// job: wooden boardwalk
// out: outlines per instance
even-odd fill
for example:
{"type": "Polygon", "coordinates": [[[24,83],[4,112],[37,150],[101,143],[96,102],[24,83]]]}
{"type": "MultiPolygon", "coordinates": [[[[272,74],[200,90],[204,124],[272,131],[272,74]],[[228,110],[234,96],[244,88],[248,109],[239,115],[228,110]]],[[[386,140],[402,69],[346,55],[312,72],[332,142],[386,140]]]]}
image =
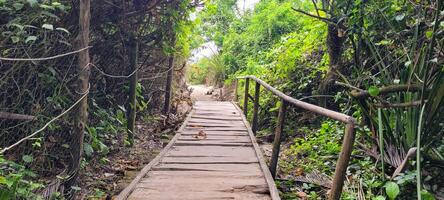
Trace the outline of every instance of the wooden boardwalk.
{"type": "Polygon", "coordinates": [[[127,188],[120,193],[117,199],[129,199],[133,200],[150,199],[156,200],[171,199],[189,200],[208,199],[252,199],[257,200],[280,199],[273,180],[259,148],[248,124],[239,108],[230,102],[204,101],[198,101],[182,126],[171,141],[159,155],[145,167],[127,188]]]}

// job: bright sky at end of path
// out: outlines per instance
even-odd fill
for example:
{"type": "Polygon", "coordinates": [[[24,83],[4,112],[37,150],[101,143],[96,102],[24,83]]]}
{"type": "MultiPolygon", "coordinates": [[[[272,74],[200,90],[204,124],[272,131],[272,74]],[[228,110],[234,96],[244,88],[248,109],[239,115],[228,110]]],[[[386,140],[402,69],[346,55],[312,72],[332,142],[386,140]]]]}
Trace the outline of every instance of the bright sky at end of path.
{"type": "Polygon", "coordinates": [[[245,11],[246,10],[254,9],[254,6],[261,0],[238,0],[237,2],[237,6],[240,11],[243,11],[245,7],[245,11]]]}
{"type": "MultiPolygon", "coordinates": [[[[218,48],[213,41],[212,41],[204,43],[201,47],[200,47],[192,51],[192,56],[189,61],[193,63],[196,62],[200,59],[206,57],[210,57],[216,53],[217,51],[218,53],[218,48]]],[[[255,5],[261,0],[238,0],[236,4],[237,7],[240,12],[244,13],[246,9],[247,10],[251,10],[254,9],[255,5]]],[[[194,16],[194,14],[192,18],[196,17],[194,16]]]]}

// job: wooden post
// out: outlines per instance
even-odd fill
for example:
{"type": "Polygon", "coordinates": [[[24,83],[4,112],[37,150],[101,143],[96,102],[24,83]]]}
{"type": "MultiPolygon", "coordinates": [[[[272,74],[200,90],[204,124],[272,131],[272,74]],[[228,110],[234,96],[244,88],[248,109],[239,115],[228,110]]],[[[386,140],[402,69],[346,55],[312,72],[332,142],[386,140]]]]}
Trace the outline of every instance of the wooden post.
{"type": "Polygon", "coordinates": [[[280,150],[280,146],[282,139],[282,133],[285,121],[286,107],[287,103],[285,100],[281,99],[281,106],[279,110],[278,118],[276,127],[272,153],[270,164],[270,171],[273,178],[277,177],[276,176],[276,172],[278,161],[279,154],[280,150]]]}
{"type": "Polygon", "coordinates": [[[259,103],[260,85],[258,82],[256,82],[255,87],[254,108],[253,109],[252,129],[252,133],[253,131],[254,135],[256,135],[258,123],[258,115],[259,103]]]}
{"type": "Polygon", "coordinates": [[[129,54],[130,60],[130,73],[133,73],[130,80],[129,85],[129,92],[127,115],[128,122],[127,125],[127,138],[130,146],[132,146],[134,142],[135,126],[137,108],[136,103],[136,90],[138,78],[137,76],[138,58],[138,50],[139,46],[137,38],[133,35],[130,39],[130,52],[129,50],[130,56],[129,54]]]}
{"type": "Polygon", "coordinates": [[[249,89],[249,78],[246,78],[245,81],[245,89],[244,100],[244,104],[243,108],[245,117],[248,119],[248,101],[249,91],[248,93],[249,89]]]}
{"type": "Polygon", "coordinates": [[[172,56],[169,57],[168,70],[169,70],[167,76],[165,91],[165,99],[164,103],[163,114],[168,116],[170,109],[171,96],[172,82],[174,69],[174,57],[172,56]]]}
{"type": "Polygon", "coordinates": [[[354,128],[354,124],[349,122],[346,126],[341,151],[336,165],[335,172],[332,184],[332,187],[329,196],[328,200],[336,200],[340,199],[341,194],[343,185],[344,183],[346,172],[350,158],[353,146],[355,135],[354,128]]]}
{"type": "Polygon", "coordinates": [[[238,81],[239,83],[238,79],[235,79],[234,88],[235,86],[234,97],[234,101],[237,102],[238,100],[238,81]]]}
{"type": "MultiPolygon", "coordinates": [[[[83,150],[84,133],[88,118],[88,108],[87,97],[84,97],[79,103],[76,109],[77,110],[74,121],[74,127],[70,138],[69,145],[71,150],[70,154],[72,159],[68,167],[67,173],[69,176],[64,184],[68,191],[68,199],[73,198],[75,199],[75,193],[71,188],[77,180],[84,149],[83,150]]],[[[87,49],[78,53],[78,64],[77,69],[78,75],[76,92],[78,93],[77,97],[79,98],[88,92],[89,87],[90,67],[89,68],[90,61],[89,50],[87,49]]],[[[90,0],[80,0],[79,11],[79,19],[78,48],[84,48],[89,45],[90,9],[90,0]]]]}

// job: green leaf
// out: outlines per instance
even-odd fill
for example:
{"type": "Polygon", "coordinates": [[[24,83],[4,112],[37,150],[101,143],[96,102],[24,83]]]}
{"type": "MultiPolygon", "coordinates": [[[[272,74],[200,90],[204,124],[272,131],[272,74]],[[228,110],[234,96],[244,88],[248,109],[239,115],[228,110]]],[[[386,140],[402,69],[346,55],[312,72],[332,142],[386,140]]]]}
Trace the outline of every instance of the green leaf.
{"type": "Polygon", "coordinates": [[[31,7],[37,4],[38,3],[37,0],[27,0],[27,1],[31,7]]]}
{"type": "Polygon", "coordinates": [[[383,196],[379,196],[372,198],[372,200],[385,200],[385,197],[383,196]]]}
{"type": "Polygon", "coordinates": [[[20,38],[16,36],[12,36],[11,39],[13,43],[18,43],[20,40],[20,38]]]}
{"type": "Polygon", "coordinates": [[[406,14],[402,13],[400,14],[395,17],[396,21],[402,21],[404,19],[405,15],[406,14]]]}
{"type": "Polygon", "coordinates": [[[33,159],[32,155],[23,155],[22,158],[23,161],[27,163],[31,163],[33,160],[33,159]]]}
{"type": "Polygon", "coordinates": [[[34,41],[38,38],[35,36],[28,36],[26,40],[25,39],[25,43],[27,43],[31,41],[34,41]]]}
{"type": "Polygon", "coordinates": [[[13,6],[15,9],[15,10],[19,11],[20,10],[24,7],[24,4],[20,3],[14,3],[13,6]]]}
{"type": "Polygon", "coordinates": [[[92,154],[94,151],[91,145],[87,143],[85,143],[84,146],[84,151],[86,156],[88,157],[92,156],[92,154]]]}
{"type": "Polygon", "coordinates": [[[0,185],[6,185],[9,189],[14,183],[14,181],[10,179],[6,178],[8,177],[0,176],[0,185]]]}
{"type": "Polygon", "coordinates": [[[425,190],[422,190],[421,192],[421,196],[423,200],[435,200],[435,198],[432,194],[425,190]]]}
{"type": "Polygon", "coordinates": [[[372,86],[368,88],[368,92],[370,95],[371,96],[376,97],[374,96],[378,96],[380,92],[378,87],[374,86],[372,86]]]}
{"type": "Polygon", "coordinates": [[[410,61],[406,61],[408,62],[405,62],[404,66],[407,67],[411,65],[413,63],[410,61]]]}
{"type": "Polygon", "coordinates": [[[433,35],[433,31],[430,30],[426,32],[425,35],[427,39],[431,39],[433,35]]]}
{"type": "Polygon", "coordinates": [[[394,182],[387,182],[385,185],[385,189],[386,193],[389,198],[389,199],[393,200],[394,199],[399,195],[400,191],[399,186],[394,182]]]}
{"type": "Polygon", "coordinates": [[[43,24],[42,27],[43,28],[50,30],[54,30],[53,25],[51,24],[43,24]]]}

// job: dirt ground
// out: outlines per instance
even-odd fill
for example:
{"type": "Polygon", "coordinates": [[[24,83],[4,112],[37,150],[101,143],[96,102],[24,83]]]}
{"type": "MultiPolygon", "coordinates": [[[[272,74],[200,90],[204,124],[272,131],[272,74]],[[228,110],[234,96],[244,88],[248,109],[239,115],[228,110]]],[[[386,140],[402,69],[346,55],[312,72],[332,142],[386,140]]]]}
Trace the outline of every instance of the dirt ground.
{"type": "Polygon", "coordinates": [[[192,89],[191,98],[194,101],[215,101],[216,99],[215,95],[216,93],[216,89],[213,89],[213,87],[211,87],[203,85],[191,85],[190,88],[192,89]],[[213,94],[209,94],[209,92],[211,93],[213,94]]]}

